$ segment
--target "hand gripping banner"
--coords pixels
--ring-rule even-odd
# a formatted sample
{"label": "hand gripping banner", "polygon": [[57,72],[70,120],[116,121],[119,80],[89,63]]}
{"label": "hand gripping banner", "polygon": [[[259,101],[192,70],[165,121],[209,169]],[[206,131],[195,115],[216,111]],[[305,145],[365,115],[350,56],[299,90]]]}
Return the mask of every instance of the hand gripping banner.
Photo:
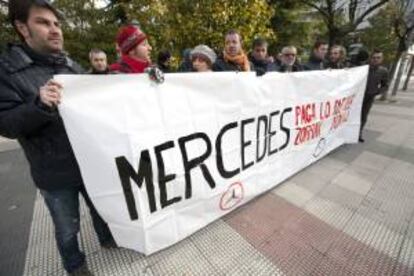
{"label": "hand gripping banner", "polygon": [[354,143],[358,140],[361,107],[367,78],[368,66],[344,70],[302,72],[290,74],[269,73],[257,78],[254,73],[202,73],[166,74],[163,84],[151,82],[146,74],[134,75],[60,75],[55,78],[64,85],[64,95],[60,110],[88,192],[100,214],[108,223],[118,245],[149,254],[170,246],[275,186],[344,143]]}

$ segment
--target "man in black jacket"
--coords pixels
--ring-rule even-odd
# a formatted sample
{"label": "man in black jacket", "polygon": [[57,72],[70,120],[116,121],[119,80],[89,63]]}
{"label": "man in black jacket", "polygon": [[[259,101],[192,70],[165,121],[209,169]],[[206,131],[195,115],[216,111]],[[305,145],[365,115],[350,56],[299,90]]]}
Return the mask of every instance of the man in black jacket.
{"label": "man in black jacket", "polygon": [[308,62],[304,65],[304,70],[309,70],[307,71],[314,70],[322,70],[326,69],[325,63],[325,59],[328,52],[328,45],[326,42],[318,40],[319,41],[316,41],[313,47],[311,55]]}
{"label": "man in black jacket", "polygon": [[107,61],[107,56],[106,54],[103,50],[95,48],[89,52],[89,59],[91,67],[91,69],[86,73],[93,74],[101,75],[104,74],[109,74],[109,67]]}
{"label": "man in black jacket", "polygon": [[102,246],[113,246],[113,239],[108,227],[96,211],[86,193],[78,166],[61,118],[56,107],[61,101],[62,86],[51,78],[56,74],[77,74],[82,72],[81,68],[63,53],[63,38],[59,20],[61,14],[46,0],[10,0],[9,5],[9,17],[24,44],[18,45],[10,45],[6,51],[0,57],[0,135],[10,138],[17,138],[22,147],[31,167],[31,173],[34,181],[45,201],[53,220],[58,249],[63,261],[64,267],[71,275],[91,275],[86,265],[84,254],[80,251],[77,236],[80,228],[79,215],[79,192],[83,195],[89,207],[95,229]]}
{"label": "man in black jacket", "polygon": [[383,55],[382,51],[375,49],[370,58],[369,70],[366,89],[363,101],[361,115],[361,124],[360,129],[359,142],[364,142],[362,135],[363,129],[367,121],[368,115],[373,104],[376,96],[387,92],[388,86],[388,70],[382,65],[383,59]]}
{"label": "man in black jacket", "polygon": [[268,43],[265,39],[259,38],[258,38],[253,41],[252,46],[252,50],[250,58],[250,60],[253,64],[257,75],[260,76],[264,75],[267,72],[272,71],[276,71],[276,65],[269,59],[268,52]]}

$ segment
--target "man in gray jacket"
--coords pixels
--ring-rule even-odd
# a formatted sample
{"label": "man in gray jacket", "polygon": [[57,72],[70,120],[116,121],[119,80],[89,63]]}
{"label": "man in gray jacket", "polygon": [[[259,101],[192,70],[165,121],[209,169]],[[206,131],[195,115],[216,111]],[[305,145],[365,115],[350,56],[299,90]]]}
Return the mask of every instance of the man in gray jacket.
{"label": "man in gray jacket", "polygon": [[383,59],[383,55],[382,51],[378,50],[374,50],[370,58],[369,70],[367,84],[364,97],[361,114],[361,123],[359,139],[360,142],[364,142],[362,135],[363,129],[367,121],[368,115],[376,96],[381,94],[388,89],[388,70],[382,65]]}

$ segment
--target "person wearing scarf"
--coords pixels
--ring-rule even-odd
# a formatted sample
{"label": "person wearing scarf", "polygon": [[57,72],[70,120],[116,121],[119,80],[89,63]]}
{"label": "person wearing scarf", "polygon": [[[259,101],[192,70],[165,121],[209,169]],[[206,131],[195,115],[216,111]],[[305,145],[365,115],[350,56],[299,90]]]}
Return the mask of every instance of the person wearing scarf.
{"label": "person wearing scarf", "polygon": [[148,42],[146,34],[140,30],[140,28],[136,25],[131,24],[123,27],[119,30],[116,41],[118,47],[121,54],[121,58],[115,63],[110,66],[110,71],[116,73],[143,73],[145,69],[151,66],[151,60],[150,55],[152,48]]}
{"label": "person wearing scarf", "polygon": [[226,34],[225,39],[225,46],[222,57],[218,58],[213,66],[213,71],[242,71],[246,72],[249,71],[254,70],[253,65],[250,63],[248,58],[242,48],[242,44],[241,37],[239,33],[233,30],[231,30]]}

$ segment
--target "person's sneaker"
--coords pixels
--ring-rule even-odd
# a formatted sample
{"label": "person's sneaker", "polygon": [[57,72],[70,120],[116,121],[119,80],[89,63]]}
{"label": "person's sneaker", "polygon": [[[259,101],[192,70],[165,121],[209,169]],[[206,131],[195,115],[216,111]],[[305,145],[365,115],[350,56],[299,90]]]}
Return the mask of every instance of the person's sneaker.
{"label": "person's sneaker", "polygon": [[358,140],[360,143],[364,143],[366,141],[361,137],[360,136]]}
{"label": "person's sneaker", "polygon": [[74,276],[94,276],[94,275],[88,268],[86,264],[83,265],[71,273],[69,273],[69,275]]}
{"label": "person's sneaker", "polygon": [[110,239],[110,240],[101,244],[101,247],[108,249],[111,249],[118,248],[118,247],[114,239]]}

